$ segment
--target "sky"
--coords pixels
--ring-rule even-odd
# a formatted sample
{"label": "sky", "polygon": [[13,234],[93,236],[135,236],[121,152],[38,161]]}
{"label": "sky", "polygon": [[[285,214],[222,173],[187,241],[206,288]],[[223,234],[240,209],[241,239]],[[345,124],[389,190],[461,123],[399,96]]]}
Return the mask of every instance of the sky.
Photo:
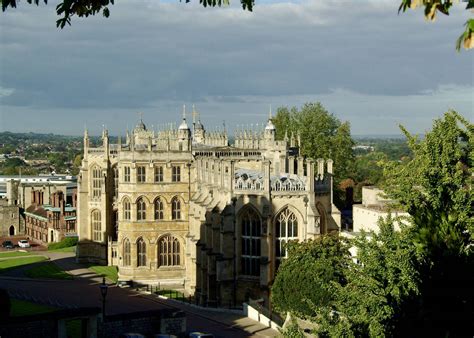
{"label": "sky", "polygon": [[56,27],[55,1],[37,7],[22,0],[17,7],[0,14],[0,131],[53,133],[80,136],[86,125],[91,135],[99,135],[104,125],[112,135],[122,135],[136,124],[141,112],[148,127],[158,129],[169,122],[180,123],[184,103],[189,114],[194,103],[205,127],[212,130],[225,124],[230,131],[238,126],[265,123],[271,106],[274,112],[279,106],[300,107],[305,103],[319,101],[341,121],[350,121],[353,135],[399,134],[399,123],[414,133],[423,133],[431,128],[433,120],[450,108],[474,121],[474,51],[455,52],[455,43],[470,13],[459,3],[449,16],[441,15],[433,24],[424,20],[422,9],[397,15],[399,0],[344,0],[257,1],[253,13],[243,11],[235,1],[227,8],[202,8],[197,1],[122,0],[110,7],[110,17],[72,18],[72,25],[61,30]]}

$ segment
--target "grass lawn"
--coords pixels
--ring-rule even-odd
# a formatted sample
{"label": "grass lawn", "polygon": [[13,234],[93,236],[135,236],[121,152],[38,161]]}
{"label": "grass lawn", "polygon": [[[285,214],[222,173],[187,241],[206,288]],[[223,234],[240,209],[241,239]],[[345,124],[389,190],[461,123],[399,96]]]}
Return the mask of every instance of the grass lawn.
{"label": "grass lawn", "polygon": [[10,252],[0,252],[0,261],[2,258],[11,257],[15,257],[28,256],[33,254],[34,255],[36,253],[28,252],[22,252],[16,251],[12,251]]}
{"label": "grass lawn", "polygon": [[22,257],[11,259],[1,259],[0,257],[0,273],[6,272],[8,270],[25,265],[31,264],[43,261],[47,259],[46,257],[42,256],[34,256],[30,257]]}
{"label": "grass lawn", "polygon": [[71,252],[75,253],[76,247],[77,246],[71,246],[73,247],[68,247],[57,249],[47,250],[50,252]]}
{"label": "grass lawn", "polygon": [[58,267],[58,266],[51,262],[47,262],[47,263],[32,267],[32,268],[25,271],[26,275],[31,278],[41,278],[60,279],[64,279],[68,280],[73,279],[72,275],[66,273]]}
{"label": "grass lawn", "polygon": [[117,268],[114,266],[104,266],[90,265],[92,266],[88,266],[88,268],[95,272],[95,273],[108,279],[116,283],[118,279],[118,275]]}
{"label": "grass lawn", "polygon": [[43,313],[52,312],[56,310],[56,308],[51,307],[21,300],[14,299],[10,299],[11,303],[11,313],[10,311],[11,316],[18,316],[38,314]]}

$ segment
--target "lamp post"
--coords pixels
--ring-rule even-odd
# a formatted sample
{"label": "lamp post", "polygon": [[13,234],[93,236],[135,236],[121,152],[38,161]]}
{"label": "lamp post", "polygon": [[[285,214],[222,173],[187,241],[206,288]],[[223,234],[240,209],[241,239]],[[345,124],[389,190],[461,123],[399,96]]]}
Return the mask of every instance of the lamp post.
{"label": "lamp post", "polygon": [[104,321],[105,319],[105,305],[108,288],[108,286],[105,281],[105,277],[103,277],[102,283],[100,286],[99,285],[102,298],[102,315]]}
{"label": "lamp post", "polygon": [[236,205],[237,199],[234,195],[231,200],[232,202],[234,214],[233,221],[233,305],[235,308],[236,304],[236,298],[237,298],[236,294],[237,290],[236,277],[237,268],[236,255]]}

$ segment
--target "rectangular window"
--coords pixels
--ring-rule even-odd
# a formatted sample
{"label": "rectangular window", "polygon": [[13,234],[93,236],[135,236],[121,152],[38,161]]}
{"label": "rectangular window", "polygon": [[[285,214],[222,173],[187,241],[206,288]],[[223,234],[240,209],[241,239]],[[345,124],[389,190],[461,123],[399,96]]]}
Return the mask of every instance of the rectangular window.
{"label": "rectangular window", "polygon": [[130,168],[131,167],[128,166],[124,167],[124,182],[130,182]]}
{"label": "rectangular window", "polygon": [[145,166],[138,166],[137,169],[137,182],[140,183],[144,183],[146,180],[146,170]]}
{"label": "rectangular window", "polygon": [[157,182],[163,182],[163,167],[161,166],[154,168],[154,181]]}
{"label": "rectangular window", "polygon": [[173,166],[172,169],[172,182],[180,182],[181,180],[181,167],[179,166]]}

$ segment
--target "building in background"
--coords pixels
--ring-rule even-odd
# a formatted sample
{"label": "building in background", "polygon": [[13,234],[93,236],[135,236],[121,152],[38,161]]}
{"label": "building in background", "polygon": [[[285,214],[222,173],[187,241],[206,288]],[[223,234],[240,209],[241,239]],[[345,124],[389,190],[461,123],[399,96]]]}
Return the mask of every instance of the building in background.
{"label": "building in background", "polygon": [[240,130],[236,132],[234,145],[230,147],[226,130],[207,132],[193,110],[193,122],[190,128],[184,115],[178,128],[170,126],[159,131],[149,130],[141,119],[132,132],[127,132],[124,144],[119,137],[117,144],[110,144],[107,130],[103,130],[101,147],[91,147],[87,130],[84,136],[84,156],[78,180],[78,217],[79,243],[77,249],[77,261],[91,261],[118,266],[119,281],[131,281],[144,284],[153,284],[182,290],[195,296],[200,304],[220,306],[241,303],[249,298],[268,300],[270,287],[282,258],[286,256],[285,245],[288,241],[309,239],[340,228],[340,212],[332,203],[333,160],[313,160],[299,155],[299,137],[291,135],[283,140],[275,140],[275,127],[270,116],[264,128]]}
{"label": "building in background", "polygon": [[[72,235],[76,234],[75,223],[75,207],[77,200],[77,182],[75,177],[67,175],[40,175],[38,176],[0,176],[0,227],[2,236],[15,235],[27,235],[31,239],[35,239],[46,244],[52,241],[58,241],[68,235]],[[57,225],[45,226],[49,229],[48,236],[40,235],[39,227],[43,226],[43,222]],[[58,216],[58,212],[59,202],[59,198],[63,198],[63,216]],[[54,220],[58,217],[65,224],[58,226]],[[43,207],[50,210],[51,215],[47,215],[45,211],[39,209]],[[33,223],[35,228],[37,230],[33,230]],[[51,206],[56,203],[56,207]],[[46,217],[47,221],[42,218]]]}
{"label": "building in background", "polygon": [[407,212],[401,211],[394,206],[393,200],[387,199],[384,195],[383,190],[373,186],[367,186],[362,188],[362,204],[353,204],[353,231],[355,234],[360,232],[361,230],[370,231],[372,230],[377,232],[379,229],[378,224],[379,218],[386,219],[389,214],[394,218],[394,226],[395,230],[400,230],[400,222],[397,218],[401,216],[402,218],[410,216]]}

